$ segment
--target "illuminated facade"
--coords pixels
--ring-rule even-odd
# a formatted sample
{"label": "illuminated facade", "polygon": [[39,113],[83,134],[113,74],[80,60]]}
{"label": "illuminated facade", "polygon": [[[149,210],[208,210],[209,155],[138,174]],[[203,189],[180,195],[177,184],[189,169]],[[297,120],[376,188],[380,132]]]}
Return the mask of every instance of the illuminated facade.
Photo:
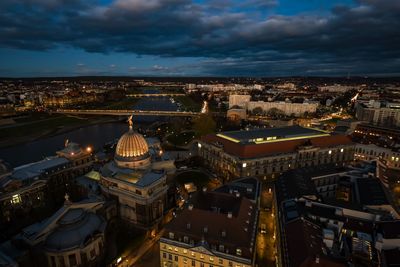
{"label": "illuminated facade", "polygon": [[258,215],[257,204],[237,193],[233,194],[212,191],[214,192],[200,192],[194,204],[189,204],[188,208],[184,210],[172,221],[165,228],[165,232],[163,236],[160,240],[160,259],[161,267],[208,267],[215,266],[238,267],[246,267],[255,266],[255,245],[258,220]]}
{"label": "illuminated facade", "polygon": [[279,174],[291,169],[302,167],[315,166],[327,164],[333,164],[342,165],[347,162],[352,161],[354,157],[354,145],[348,136],[340,135],[331,135],[325,132],[313,129],[305,128],[298,126],[288,126],[288,127],[227,132],[205,136],[198,144],[199,154],[215,171],[227,179],[248,176],[257,177],[261,179],[274,178]]}
{"label": "illuminated facade", "polygon": [[167,202],[167,193],[168,187],[166,181],[166,173],[175,170],[173,161],[169,160],[162,160],[163,152],[158,148],[153,147],[150,149],[144,137],[133,130],[131,120],[130,122],[129,131],[122,136],[117,144],[114,161],[108,163],[101,169],[101,178],[100,182],[103,193],[109,198],[116,199],[118,203],[119,217],[130,224],[140,228],[150,228],[160,222],[166,210]]}

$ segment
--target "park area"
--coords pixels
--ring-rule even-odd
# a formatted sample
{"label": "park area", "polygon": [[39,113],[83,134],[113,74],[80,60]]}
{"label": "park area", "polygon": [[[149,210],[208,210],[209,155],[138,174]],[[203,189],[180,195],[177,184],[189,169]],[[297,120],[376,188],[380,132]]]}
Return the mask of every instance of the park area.
{"label": "park area", "polygon": [[197,188],[201,188],[205,186],[210,182],[210,178],[209,175],[201,171],[195,170],[190,170],[177,174],[175,178],[177,183],[181,185],[183,185],[187,183],[193,183],[195,184]]}
{"label": "park area", "polygon": [[168,142],[175,146],[184,146],[188,144],[189,144],[189,142],[193,140],[195,134],[194,131],[186,131],[184,132],[178,133],[169,135],[167,138]]}

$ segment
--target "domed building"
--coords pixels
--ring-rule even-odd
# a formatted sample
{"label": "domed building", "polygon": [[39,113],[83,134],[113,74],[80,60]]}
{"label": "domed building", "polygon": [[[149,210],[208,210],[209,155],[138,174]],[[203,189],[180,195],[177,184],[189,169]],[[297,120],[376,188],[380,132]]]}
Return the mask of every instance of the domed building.
{"label": "domed building", "polygon": [[166,208],[168,187],[166,181],[166,174],[175,170],[174,162],[168,159],[159,146],[154,142],[150,146],[148,142],[142,135],[133,130],[131,118],[129,120],[129,130],[119,140],[117,144],[115,153],[114,160],[104,165],[100,172],[101,176],[100,184],[103,193],[106,197],[116,199],[118,203],[118,209],[120,218],[139,228],[149,229],[162,220]]}
{"label": "domed building", "polygon": [[141,169],[145,169],[149,167],[150,163],[150,157],[148,145],[144,137],[140,134],[134,131],[133,130],[132,125],[129,126],[129,131],[123,135],[119,140],[116,147],[115,157],[114,158],[115,162],[119,167],[135,169],[136,168]]}
{"label": "domed building", "polygon": [[[106,209],[104,201],[86,201],[73,203],[69,201],[67,194],[64,206],[62,207],[50,217],[40,222],[34,224],[23,229],[21,233],[16,236],[14,240],[21,240],[26,246],[21,247],[22,250],[29,248],[34,265],[55,267],[60,266],[70,267],[75,266],[98,266],[103,257],[107,222],[106,217],[102,217]],[[22,242],[15,242],[16,245]]]}

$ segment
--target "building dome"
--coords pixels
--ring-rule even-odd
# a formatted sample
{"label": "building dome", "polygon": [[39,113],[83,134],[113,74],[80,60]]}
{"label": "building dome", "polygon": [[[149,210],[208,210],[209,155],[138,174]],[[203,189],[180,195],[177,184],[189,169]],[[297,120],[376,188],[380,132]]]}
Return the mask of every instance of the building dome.
{"label": "building dome", "polygon": [[119,167],[130,168],[138,168],[147,167],[150,163],[150,157],[148,145],[144,137],[140,134],[134,131],[133,132],[131,117],[129,123],[129,131],[123,135],[119,140],[116,147],[115,156],[115,161]]}

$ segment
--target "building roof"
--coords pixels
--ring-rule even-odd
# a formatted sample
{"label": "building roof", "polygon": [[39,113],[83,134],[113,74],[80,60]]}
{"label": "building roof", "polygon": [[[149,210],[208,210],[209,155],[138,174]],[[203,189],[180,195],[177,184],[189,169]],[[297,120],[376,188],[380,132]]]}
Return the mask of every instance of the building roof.
{"label": "building roof", "polygon": [[311,258],[315,260],[316,257],[322,254],[322,249],[324,245],[322,239],[322,229],[317,225],[313,223],[306,219],[300,218],[296,220],[286,224],[284,228],[285,234],[286,252],[288,256],[287,258],[289,262],[285,265],[293,267],[310,266],[310,265],[305,264]]}
{"label": "building roof", "polygon": [[292,153],[302,146],[312,146],[324,148],[353,144],[349,136],[343,135],[306,136],[298,137],[299,139],[291,140],[293,139],[282,139],[273,142],[257,143],[242,143],[233,141],[215,134],[211,134],[201,138],[203,142],[221,147],[227,153],[244,159],[249,158],[249,159],[254,158],[267,156],[275,154]]}
{"label": "building roof", "polygon": [[211,247],[215,245],[218,250],[219,245],[224,245],[225,249],[230,251],[227,254],[235,255],[237,247],[241,249],[241,257],[252,260],[255,242],[255,230],[257,226],[257,214],[256,205],[246,198],[241,196],[238,197],[234,195],[218,192],[199,192],[197,200],[193,205],[193,208],[184,209],[179,216],[172,221],[165,227],[166,231],[164,237],[169,238],[167,233],[173,232],[177,240],[181,239],[185,236],[194,241],[194,246],[201,244],[201,245]]}
{"label": "building roof", "polygon": [[85,243],[87,239],[94,235],[98,232],[104,232],[105,228],[105,221],[99,216],[94,213],[86,211],[80,208],[75,208],[67,211],[58,221],[58,225],[56,229],[48,236],[45,242],[45,248],[49,250],[57,250],[55,251],[71,249],[75,247],[79,247]]}
{"label": "building roof", "polygon": [[215,190],[217,192],[227,193],[234,194],[238,193],[243,196],[244,196],[248,199],[256,202],[260,194],[260,185],[259,181],[255,178],[242,178],[244,179],[239,179],[227,184],[223,185]]}
{"label": "building roof", "polygon": [[400,222],[398,219],[397,221],[393,221],[381,222],[377,224],[377,232],[381,233],[384,239],[400,239]]}
{"label": "building roof", "polygon": [[65,165],[69,163],[69,160],[65,158],[61,157],[50,157],[43,160],[25,165],[15,168],[13,174],[12,172],[12,176],[14,179],[23,180],[34,178],[39,176],[46,172],[47,172]]}
{"label": "building roof", "polygon": [[244,144],[249,143],[277,142],[281,140],[294,139],[300,138],[300,139],[316,137],[317,136],[328,136],[329,134],[319,130],[308,128],[303,127],[296,125],[292,126],[282,127],[276,128],[272,128],[256,129],[244,131],[236,131],[222,132],[217,135],[221,137],[231,141]]}
{"label": "building roof", "polygon": [[130,125],[129,131],[122,135],[117,144],[116,148],[115,157],[122,161],[127,161],[134,160],[137,158],[141,158],[144,156],[148,156],[149,150],[148,145],[144,137],[140,134],[134,131]]}
{"label": "building roof", "polygon": [[120,167],[113,161],[106,164],[101,170],[101,175],[104,177],[112,177],[120,180],[127,183],[140,187],[146,187],[162,179],[165,175],[165,171],[151,170],[138,170]]}
{"label": "building roof", "polygon": [[357,188],[359,189],[357,190],[359,198],[359,203],[363,205],[389,205],[389,201],[388,201],[382,186],[379,180],[380,179],[372,178],[360,178],[356,180]]}
{"label": "building roof", "polygon": [[394,248],[396,249],[384,250],[381,253],[381,254],[384,261],[385,267],[396,267],[400,266],[400,248]]}

